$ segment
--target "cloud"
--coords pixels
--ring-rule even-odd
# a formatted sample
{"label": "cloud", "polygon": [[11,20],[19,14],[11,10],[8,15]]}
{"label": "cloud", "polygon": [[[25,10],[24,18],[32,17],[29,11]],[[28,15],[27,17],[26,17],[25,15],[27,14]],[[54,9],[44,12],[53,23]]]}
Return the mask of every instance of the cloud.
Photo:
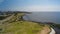
{"label": "cloud", "polygon": [[28,6],[23,8],[20,10],[31,11],[60,11],[60,6]]}
{"label": "cloud", "polygon": [[18,11],[31,11],[29,12],[34,11],[60,11],[60,6],[26,6],[24,7],[12,7],[11,9],[11,7],[8,9],[4,9],[7,10]]}

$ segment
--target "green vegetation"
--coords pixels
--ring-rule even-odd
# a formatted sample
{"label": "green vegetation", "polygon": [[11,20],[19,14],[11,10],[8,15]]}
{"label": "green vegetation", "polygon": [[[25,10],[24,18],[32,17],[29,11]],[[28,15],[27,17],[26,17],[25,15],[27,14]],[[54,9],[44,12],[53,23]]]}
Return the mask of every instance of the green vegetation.
{"label": "green vegetation", "polygon": [[[6,23],[0,27],[2,27],[0,30],[1,31],[3,32],[0,33],[5,34],[36,34],[40,31],[41,31],[44,26],[43,24],[38,25],[38,23],[31,22],[27,21],[15,21],[17,22],[7,23],[9,24]],[[2,30],[3,30],[4,31],[2,31]]]}
{"label": "green vegetation", "polygon": [[19,22],[14,22],[9,24],[5,24],[4,27],[5,28],[3,32],[3,34],[12,34],[10,33],[17,34],[36,34],[40,31],[41,31],[44,26],[45,25],[39,25],[36,23],[31,22],[27,21],[17,21]]}
{"label": "green vegetation", "polygon": [[60,24],[55,24],[57,28],[59,28],[60,30]]}
{"label": "green vegetation", "polygon": [[53,28],[57,27],[58,28],[60,29],[60,24],[50,23],[48,23],[49,26]]}
{"label": "green vegetation", "polygon": [[0,20],[2,20],[6,18],[7,17],[0,16]]}

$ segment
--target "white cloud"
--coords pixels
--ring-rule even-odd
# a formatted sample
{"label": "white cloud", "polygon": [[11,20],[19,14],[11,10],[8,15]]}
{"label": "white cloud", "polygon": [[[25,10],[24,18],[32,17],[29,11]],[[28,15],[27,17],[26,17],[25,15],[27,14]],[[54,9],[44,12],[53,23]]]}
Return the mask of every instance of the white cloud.
{"label": "white cloud", "polygon": [[23,10],[28,11],[60,11],[60,6],[28,6],[21,9],[23,12]]}
{"label": "white cloud", "polygon": [[52,6],[48,5],[50,6],[31,6],[19,7],[12,7],[11,9],[11,6],[9,10],[11,10],[16,11],[14,10],[19,11],[60,11],[60,6]]}

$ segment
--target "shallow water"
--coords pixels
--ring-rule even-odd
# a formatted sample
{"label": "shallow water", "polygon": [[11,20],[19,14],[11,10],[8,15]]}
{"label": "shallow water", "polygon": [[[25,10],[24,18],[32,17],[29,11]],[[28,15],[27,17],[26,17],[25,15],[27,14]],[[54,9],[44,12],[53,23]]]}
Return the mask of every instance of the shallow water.
{"label": "shallow water", "polygon": [[30,14],[26,14],[24,17],[25,20],[35,21],[42,22],[51,22],[60,24],[60,12],[33,12]]}

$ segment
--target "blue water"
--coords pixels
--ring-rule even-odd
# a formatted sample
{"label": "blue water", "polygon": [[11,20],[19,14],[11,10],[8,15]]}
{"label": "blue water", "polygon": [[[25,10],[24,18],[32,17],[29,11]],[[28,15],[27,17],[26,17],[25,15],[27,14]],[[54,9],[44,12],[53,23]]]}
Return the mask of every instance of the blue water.
{"label": "blue water", "polygon": [[33,12],[30,14],[26,14],[24,17],[25,20],[35,21],[42,22],[51,22],[55,23],[60,24],[60,12]]}

